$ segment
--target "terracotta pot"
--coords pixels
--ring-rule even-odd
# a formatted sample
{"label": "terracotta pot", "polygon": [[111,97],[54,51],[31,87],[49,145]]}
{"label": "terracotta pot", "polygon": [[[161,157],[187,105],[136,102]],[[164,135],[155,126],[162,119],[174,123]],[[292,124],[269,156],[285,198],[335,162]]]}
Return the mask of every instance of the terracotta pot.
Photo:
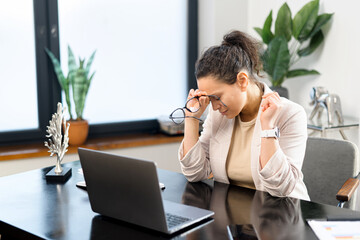
{"label": "terracotta pot", "polygon": [[87,120],[69,120],[68,123],[70,123],[69,134],[69,145],[79,145],[84,144],[87,138],[89,129],[89,125]]}

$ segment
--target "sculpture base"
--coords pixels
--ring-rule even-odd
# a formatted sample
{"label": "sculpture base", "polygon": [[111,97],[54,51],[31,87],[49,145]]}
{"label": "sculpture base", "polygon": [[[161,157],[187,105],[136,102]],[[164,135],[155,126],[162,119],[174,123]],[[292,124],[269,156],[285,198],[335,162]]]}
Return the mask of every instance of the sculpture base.
{"label": "sculpture base", "polygon": [[62,173],[57,174],[56,172],[55,174],[55,168],[54,166],[46,175],[46,179],[47,181],[56,182],[60,182],[64,183],[65,182],[71,177],[72,173],[71,168],[65,167],[61,168],[63,169]]}

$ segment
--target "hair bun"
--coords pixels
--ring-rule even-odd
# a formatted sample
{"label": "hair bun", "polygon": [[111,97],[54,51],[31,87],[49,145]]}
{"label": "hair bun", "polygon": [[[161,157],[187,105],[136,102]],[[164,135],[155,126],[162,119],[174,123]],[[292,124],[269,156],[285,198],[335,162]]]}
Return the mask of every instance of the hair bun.
{"label": "hair bun", "polygon": [[225,35],[224,35],[222,43],[222,45],[228,46],[232,46],[243,47],[243,41],[245,36],[246,38],[245,34],[239,31],[233,31],[229,33]]}
{"label": "hair bun", "polygon": [[232,85],[236,79],[237,74],[243,69],[247,70],[251,78],[255,79],[255,72],[258,76],[261,68],[261,59],[260,61],[258,50],[261,45],[254,39],[245,33],[235,30],[225,35],[221,45],[211,47],[202,54],[201,58],[197,60],[195,73],[197,79],[210,75],[214,76]]}

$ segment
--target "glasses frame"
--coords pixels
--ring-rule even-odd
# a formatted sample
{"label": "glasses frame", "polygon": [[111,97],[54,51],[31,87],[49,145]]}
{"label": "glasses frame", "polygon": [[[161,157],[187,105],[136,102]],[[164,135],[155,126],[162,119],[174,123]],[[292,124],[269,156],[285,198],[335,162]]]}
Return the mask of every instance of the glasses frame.
{"label": "glasses frame", "polygon": [[[227,108],[227,105],[223,103],[219,97],[215,95],[203,95],[201,96],[196,96],[191,98],[187,100],[184,107],[175,109],[169,116],[169,120],[170,119],[176,124],[181,124],[184,122],[185,118],[193,118],[198,120],[201,122],[203,122],[203,120],[199,118],[192,116],[186,116],[185,111],[186,110],[191,113],[195,113],[200,110],[201,106],[199,99],[201,97],[212,97],[216,99],[218,102],[219,100],[221,104]],[[191,109],[187,107],[187,104],[194,99],[198,99],[199,103],[199,107],[196,111],[192,111]],[[177,111],[179,111],[180,109],[183,113],[183,117],[173,117],[172,115]],[[177,122],[173,119],[182,119],[182,121],[181,122]]]}

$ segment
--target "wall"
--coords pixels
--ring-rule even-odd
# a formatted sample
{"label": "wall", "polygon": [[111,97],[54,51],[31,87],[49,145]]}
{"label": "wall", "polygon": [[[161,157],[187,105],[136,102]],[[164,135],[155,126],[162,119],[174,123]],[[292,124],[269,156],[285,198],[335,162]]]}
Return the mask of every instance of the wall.
{"label": "wall", "polygon": [[[180,143],[170,143],[168,144],[164,144],[149,146],[128,148],[109,150],[106,152],[122,155],[145,159],[152,160],[158,164],[156,165],[160,168],[177,172],[181,172],[180,166],[177,157],[177,151],[179,147]],[[40,168],[42,168],[50,166],[55,165],[56,157],[42,157],[40,158],[31,158],[18,160],[2,161],[0,163],[0,177]],[[63,160],[63,163],[79,160],[78,154],[66,154]],[[73,170],[73,174],[76,174],[75,170]]]}
{"label": "wall", "polygon": [[221,42],[223,35],[233,29],[243,30],[248,28],[248,9],[249,1],[245,0],[199,0],[199,56],[207,48],[213,45],[218,44]]}
{"label": "wall", "polygon": [[[354,103],[360,87],[360,82],[357,78],[357,71],[359,62],[357,58],[360,52],[359,42],[360,38],[360,28],[357,26],[360,21],[360,14],[357,13],[360,6],[360,2],[347,0],[343,1],[328,0],[320,2],[320,13],[335,13],[331,21],[324,29],[325,35],[325,41],[313,55],[304,58],[297,63],[296,68],[309,68],[318,70],[321,74],[320,76],[314,76],[300,77],[287,80],[284,84],[289,90],[291,100],[300,104],[307,110],[311,111],[309,104],[310,99],[309,95],[310,91],[313,86],[324,86],[332,93],[338,94],[341,98],[343,114],[354,118],[359,119],[360,115],[360,108],[358,104]],[[209,46],[220,43],[223,35],[233,29],[237,29],[246,32],[259,39],[258,35],[253,29],[253,27],[262,27],[265,20],[271,9],[273,10],[273,27],[276,18],[278,9],[285,1],[279,0],[199,0],[199,10],[200,23],[199,32],[199,49],[200,53]],[[288,0],[287,2],[291,10],[294,17],[298,10],[309,1],[301,0]],[[346,132],[350,140],[358,144],[358,131],[350,130]],[[337,132],[331,135],[335,137],[341,137]]]}

